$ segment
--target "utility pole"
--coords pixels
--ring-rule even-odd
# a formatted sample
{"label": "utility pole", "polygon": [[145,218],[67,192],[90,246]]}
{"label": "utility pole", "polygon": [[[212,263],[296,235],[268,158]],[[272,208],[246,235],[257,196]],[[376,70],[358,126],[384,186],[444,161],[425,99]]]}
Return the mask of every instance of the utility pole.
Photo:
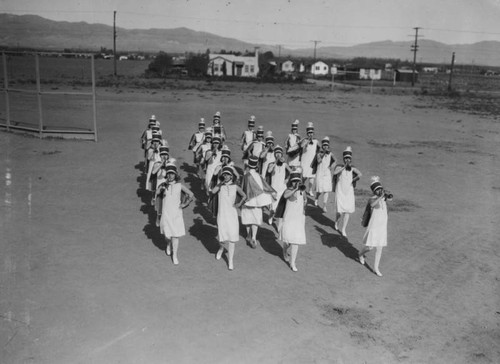
{"label": "utility pole", "polygon": [[281,49],[282,45],[280,44],[276,45],[278,46],[278,58],[282,57],[281,56]]}
{"label": "utility pole", "polygon": [[114,69],[114,75],[116,78],[117,74],[117,68],[116,49],[116,11],[114,11],[113,20],[113,51]]}
{"label": "utility pole", "polygon": [[318,43],[322,42],[317,40],[313,40],[310,42],[314,42],[314,62],[316,62],[316,49],[317,43]]}
{"label": "utility pole", "polygon": [[415,82],[416,61],[416,56],[418,49],[418,43],[417,45],[418,37],[418,30],[421,28],[419,27],[415,27],[415,38],[414,45],[411,46],[411,50],[413,51],[414,55],[413,60],[412,79],[412,87],[414,86]]}
{"label": "utility pole", "polygon": [[452,90],[452,86],[451,88],[452,83],[453,67],[454,67],[455,57],[455,52],[452,53],[452,58],[450,70],[449,81],[448,88],[448,92],[451,92]]}

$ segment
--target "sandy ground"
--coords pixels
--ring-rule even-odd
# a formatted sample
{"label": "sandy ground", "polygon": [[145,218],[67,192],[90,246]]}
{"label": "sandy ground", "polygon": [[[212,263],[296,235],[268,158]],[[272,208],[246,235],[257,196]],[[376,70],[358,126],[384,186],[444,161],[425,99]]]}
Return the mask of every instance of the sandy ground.
{"label": "sandy ground", "polygon": [[[0,363],[459,363],[500,363],[500,284],[498,238],[500,184],[499,161],[500,123],[493,117],[480,117],[433,107],[428,100],[411,96],[394,96],[348,92],[302,92],[269,88],[265,90],[172,91],[98,90],[99,142],[90,142],[40,139],[0,132],[1,203],[0,258]],[[330,135],[333,151],[338,157],[348,144],[354,149],[354,163],[364,174],[358,186],[357,212],[350,219],[347,241],[332,229],[332,196],[326,215],[312,205],[307,208],[307,245],[299,249],[296,274],[284,263],[275,230],[266,224],[259,232],[259,249],[253,250],[241,240],[235,252],[235,271],[228,271],[225,262],[213,259],[217,249],[215,220],[210,216],[189,165],[192,157],[186,145],[201,115],[209,121],[216,110],[221,110],[235,160],[240,163],[238,140],[251,113],[283,143],[292,120],[300,118],[302,134],[307,121],[315,122],[317,138]],[[199,198],[184,211],[188,235],[181,239],[178,267],[164,254],[165,243],[155,226],[141,185],[139,137],[151,113],[158,117],[180,167],[184,182]],[[395,196],[389,217],[389,243],[381,260],[382,279],[355,261],[364,231],[359,222],[369,189],[369,177],[376,173]],[[57,112],[76,105],[52,103],[48,106]],[[373,266],[372,254],[366,261]]]}

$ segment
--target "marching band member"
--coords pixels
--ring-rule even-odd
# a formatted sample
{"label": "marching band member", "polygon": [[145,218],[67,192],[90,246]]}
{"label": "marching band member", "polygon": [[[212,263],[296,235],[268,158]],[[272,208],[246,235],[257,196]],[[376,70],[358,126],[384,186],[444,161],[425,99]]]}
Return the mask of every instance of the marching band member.
{"label": "marching band member", "polygon": [[256,238],[259,226],[262,225],[263,219],[262,207],[271,205],[276,198],[276,192],[262,177],[257,171],[259,159],[254,156],[250,156],[246,167],[246,171],[242,179],[242,189],[247,197],[247,200],[243,206],[241,212],[241,216],[242,224],[246,226],[247,233],[246,240],[254,250],[257,247]]}
{"label": "marching band member", "polygon": [[222,143],[224,143],[226,139],[226,135],[224,127],[221,122],[221,115],[220,111],[217,111],[214,116],[213,119],[213,123],[212,127],[214,136],[216,134],[220,135]]}
{"label": "marching band member", "polygon": [[238,184],[240,176],[238,172],[236,171],[234,163],[231,159],[231,152],[227,145],[224,145],[221,150],[221,164],[216,167],[214,171],[211,184],[211,188],[218,184],[219,180],[220,180],[222,171],[224,167],[229,166],[233,167],[234,171],[234,182]]}
{"label": "marching band member", "polygon": [[202,144],[203,142],[205,130],[205,123],[204,118],[201,118],[200,122],[198,124],[198,131],[193,134],[191,138],[189,143],[188,150],[193,150],[194,162],[198,167],[197,152],[197,151]]}
{"label": "marching band member", "polygon": [[[170,164],[175,163],[175,159],[170,157],[169,151],[169,147],[166,145],[160,145],[159,148],[160,161],[155,162],[152,169],[152,174],[151,181],[152,189],[155,193],[152,201],[152,205],[154,205],[157,213],[158,219],[161,214],[161,202],[156,193],[158,186],[166,181],[166,166]],[[159,220],[156,222],[159,223]]]}
{"label": "marching band member", "polygon": [[154,134],[152,140],[151,145],[148,149],[146,153],[147,163],[146,190],[149,191],[153,191],[151,180],[152,174],[152,170],[155,163],[161,161],[159,148],[161,144],[162,140],[160,134]]}
{"label": "marching band member", "polygon": [[[213,212],[217,219],[218,235],[218,239],[220,246],[215,258],[219,261],[225,249],[227,250],[228,266],[229,271],[234,269],[233,260],[235,248],[235,243],[239,241],[239,227],[238,210],[245,201],[246,196],[242,189],[235,183],[237,174],[235,169],[231,166],[227,165],[221,169],[221,181],[212,190],[212,199],[217,199]],[[240,197],[240,202],[236,202],[238,196]]]}
{"label": "marching band member", "polygon": [[168,240],[166,250],[167,255],[172,255],[172,260],[175,266],[179,263],[177,254],[179,243],[179,238],[185,235],[185,229],[183,215],[183,209],[188,206],[190,202],[194,199],[194,195],[189,189],[179,182],[179,176],[175,164],[169,164],[165,167],[166,181],[160,184],[157,188],[157,195],[162,198],[162,206],[160,222],[160,231]]}
{"label": "marching band member", "polygon": [[260,169],[261,174],[263,178],[265,178],[268,170],[269,164],[275,162],[276,160],[274,154],[274,138],[272,134],[272,131],[268,131],[266,134],[265,141],[265,147],[260,156],[260,163],[262,167]]}
{"label": "marching band member", "polygon": [[341,219],[342,224],[340,232],[342,236],[347,237],[346,228],[350,214],[354,213],[355,209],[355,201],[354,188],[356,183],[362,176],[361,172],[351,164],[352,158],[352,149],[349,145],[343,152],[343,157],[344,165],[337,165],[334,169],[333,175],[335,176],[336,182],[335,196],[336,204],[336,209],[335,228],[338,232],[339,230],[338,224]]}
{"label": "marching band member", "polygon": [[314,160],[319,149],[318,140],[314,136],[314,127],[312,122],[309,122],[306,129],[307,137],[302,140],[300,144],[301,150],[301,160],[302,176],[305,180],[304,183],[306,187],[306,191],[314,198],[315,196],[313,191],[314,187],[314,181],[315,175],[312,166]]}
{"label": "marching band member", "polygon": [[[291,171],[283,156],[283,148],[278,145],[274,149],[275,161],[269,164],[266,180],[277,193],[277,197],[275,201],[273,201],[271,208],[271,215],[269,218],[269,224],[272,225],[273,220],[276,209],[279,201],[284,191],[286,190],[288,177],[290,175]],[[277,226],[279,232],[282,220],[281,218],[276,220],[278,224]]]}
{"label": "marching band member", "polygon": [[328,135],[322,139],[320,151],[317,153],[315,163],[315,175],[316,173],[315,186],[316,196],[315,201],[315,205],[318,206],[318,200],[321,194],[323,196],[323,204],[322,208],[323,212],[327,212],[327,205],[329,194],[333,190],[332,185],[332,171],[331,169],[336,160],[330,150],[330,141]]}
{"label": "marching band member", "polygon": [[[255,128],[255,116],[251,115],[248,121],[248,128],[247,130],[243,132],[241,139],[241,149],[245,154],[245,152],[253,141],[254,141],[256,137]],[[246,164],[248,160],[244,158],[242,163]]]}
{"label": "marching band member", "polygon": [[146,152],[147,149],[152,138],[152,132],[153,134],[152,127],[155,126],[159,126],[157,123],[155,115],[152,115],[148,121],[148,126],[141,136],[141,148]]}
{"label": "marching band member", "polygon": [[[198,174],[199,178],[203,180],[205,179],[206,163],[205,157],[207,152],[212,148],[212,139],[213,135],[211,126],[205,130],[203,142],[197,151],[198,169]],[[202,183],[202,189],[204,189],[204,183]]]}
{"label": "marching band member", "polygon": [[260,158],[261,155],[264,150],[265,146],[264,139],[264,133],[263,126],[259,126],[256,133],[256,138],[249,146],[245,152],[243,158],[244,159],[248,160],[250,156],[257,157],[255,158]]}
{"label": "marching band member", "polygon": [[383,247],[387,246],[387,231],[388,217],[386,200],[392,200],[392,194],[384,190],[380,182],[380,178],[374,175],[371,179],[371,183],[370,187],[374,195],[370,197],[369,203],[372,210],[369,222],[363,238],[363,242],[365,245],[359,253],[359,260],[361,264],[365,265],[365,255],[375,247],[376,251],[375,256],[374,271],[377,276],[382,276],[379,267]]}
{"label": "marching band member", "polygon": [[212,179],[216,168],[221,164],[222,148],[222,141],[220,135],[215,135],[212,140],[212,148],[206,152],[205,157],[206,164],[205,187],[208,195],[210,191]]}
{"label": "marching band member", "polygon": [[295,120],[292,124],[291,129],[291,133],[289,134],[285,143],[286,151],[288,158],[288,165],[293,169],[294,169],[300,166],[300,156],[301,152],[300,147],[300,142],[301,138],[299,134],[298,135],[298,130],[299,120]]}
{"label": "marching band member", "polygon": [[300,169],[292,171],[288,188],[284,192],[276,215],[282,218],[283,221],[281,226],[279,239],[283,242],[283,256],[285,261],[289,262],[291,269],[297,273],[296,261],[299,245],[306,245],[305,224],[305,209],[307,202],[307,198],[306,193],[303,187]]}

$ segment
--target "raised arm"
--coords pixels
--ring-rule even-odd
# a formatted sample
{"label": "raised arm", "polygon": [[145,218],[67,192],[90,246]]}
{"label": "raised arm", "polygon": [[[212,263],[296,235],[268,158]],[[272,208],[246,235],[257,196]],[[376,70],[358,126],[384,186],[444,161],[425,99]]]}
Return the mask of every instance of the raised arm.
{"label": "raised arm", "polygon": [[334,169],[333,174],[336,175],[340,174],[345,168],[345,166],[343,165],[336,165]]}
{"label": "raised arm", "polygon": [[353,172],[357,174],[356,175],[353,179],[352,182],[354,183],[358,181],[361,177],[362,175],[361,173],[357,168],[353,167]]}
{"label": "raised arm", "polygon": [[240,202],[237,204],[235,204],[236,209],[237,208],[240,208],[246,201],[247,197],[243,190],[242,190],[240,186],[237,186],[237,193],[241,198]]}
{"label": "raised arm", "polygon": [[185,208],[186,207],[190,204],[193,199],[194,201],[194,195],[192,191],[182,184],[181,185],[181,191],[187,194],[188,195],[188,199],[185,203],[180,205],[181,208]]}

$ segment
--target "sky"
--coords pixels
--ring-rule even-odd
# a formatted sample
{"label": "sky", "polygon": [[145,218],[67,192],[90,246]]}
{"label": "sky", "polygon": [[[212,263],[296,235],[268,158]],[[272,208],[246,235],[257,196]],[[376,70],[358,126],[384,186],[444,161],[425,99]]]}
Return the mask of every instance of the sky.
{"label": "sky", "polygon": [[252,43],[268,44],[292,49],[319,46],[348,46],[377,41],[410,41],[415,39],[415,27],[419,28],[419,39],[429,39],[448,44],[468,44],[486,40],[500,41],[500,0],[118,0],[0,0],[0,13],[9,13],[18,15],[31,14],[58,21],[97,23],[113,25],[113,12],[116,11],[116,26],[127,29],[172,28],[184,27]]}

